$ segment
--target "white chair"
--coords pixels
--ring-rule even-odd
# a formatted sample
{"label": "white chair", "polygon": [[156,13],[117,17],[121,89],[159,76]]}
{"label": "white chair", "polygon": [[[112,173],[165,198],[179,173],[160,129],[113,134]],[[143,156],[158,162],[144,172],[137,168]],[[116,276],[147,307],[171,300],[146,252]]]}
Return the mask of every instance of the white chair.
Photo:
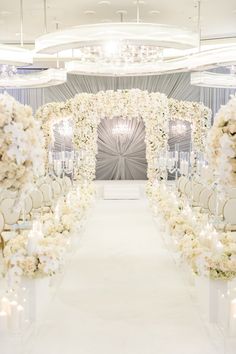
{"label": "white chair", "polygon": [[223,216],[225,224],[228,225],[226,224],[234,225],[236,229],[236,198],[231,198],[226,201],[223,207]]}
{"label": "white chair", "polygon": [[32,200],[30,196],[27,196],[24,201],[24,210],[26,215],[30,213],[31,212],[33,208],[33,204]]}
{"label": "white chair", "polygon": [[208,205],[209,199],[212,193],[212,191],[206,187],[203,187],[200,192],[199,195],[199,205],[204,211],[208,211],[209,210]]}
{"label": "white chair", "polygon": [[192,193],[193,197],[193,201],[196,207],[197,206],[199,205],[199,200],[200,194],[202,190],[205,187],[202,184],[198,183],[194,183],[193,186],[193,191]]}
{"label": "white chair", "polygon": [[180,182],[179,187],[181,193],[184,194],[185,186],[188,181],[189,180],[185,177],[184,176]]}
{"label": "white chair", "polygon": [[181,182],[183,181],[184,177],[185,176],[180,176],[177,181],[177,186],[178,190],[180,190]]}
{"label": "white chair", "polygon": [[44,205],[50,207],[52,204],[53,198],[53,194],[52,189],[50,184],[43,183],[40,187],[39,190],[42,192],[43,196]]}
{"label": "white chair", "polygon": [[191,198],[192,192],[192,183],[189,179],[185,185],[184,191],[185,195],[189,198]]}
{"label": "white chair", "polygon": [[32,201],[33,210],[34,209],[38,209],[42,207],[43,205],[43,194],[40,190],[36,189],[31,192],[30,197]]}
{"label": "white chair", "polygon": [[[217,216],[219,216],[223,215],[223,208],[226,200],[219,199],[216,192],[214,190],[209,197],[208,202],[208,208],[210,212],[212,215],[216,215],[216,206],[217,208]],[[218,202],[218,207],[217,205]]]}
{"label": "white chair", "polygon": [[5,224],[10,225],[16,224],[19,220],[21,211],[16,209],[15,206],[16,199],[7,198],[2,200],[0,206],[0,210],[3,215],[5,223]]}
{"label": "white chair", "polygon": [[54,198],[58,198],[62,193],[62,188],[60,184],[57,180],[53,180],[55,181],[51,181],[51,185]]}

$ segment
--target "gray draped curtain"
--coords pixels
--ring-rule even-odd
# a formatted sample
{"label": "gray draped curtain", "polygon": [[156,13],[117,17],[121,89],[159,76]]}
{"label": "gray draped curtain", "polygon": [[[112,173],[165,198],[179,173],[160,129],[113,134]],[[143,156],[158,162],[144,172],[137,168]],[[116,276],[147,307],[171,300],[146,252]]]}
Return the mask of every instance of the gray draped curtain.
{"label": "gray draped curtain", "polygon": [[[46,103],[54,101],[64,101],[72,97],[76,94],[82,92],[96,93],[101,90],[112,90],[137,88],[151,92],[164,92],[168,97],[172,97],[181,100],[185,100],[202,102],[207,106],[211,108],[213,112],[213,118],[221,104],[225,104],[229,99],[231,94],[236,94],[236,89],[223,89],[201,88],[190,85],[190,73],[177,73],[175,74],[171,74],[155,76],[120,77],[83,76],[72,75],[68,75],[68,80],[66,84],[43,89],[20,89],[8,90],[6,91],[22,103],[31,105],[35,111],[38,107]],[[0,90],[0,94],[4,92],[4,90]]]}
{"label": "gray draped curtain", "polygon": [[[98,152],[97,159],[96,178],[103,180],[123,179],[132,180],[143,180],[147,178],[146,175],[147,166],[146,159],[146,152],[144,139],[145,137],[145,131],[143,121],[135,119],[131,120],[125,120],[121,118],[115,118],[111,119],[107,118],[102,120],[98,128]],[[113,135],[113,128],[121,122],[125,122],[129,129],[129,134],[125,135]]]}

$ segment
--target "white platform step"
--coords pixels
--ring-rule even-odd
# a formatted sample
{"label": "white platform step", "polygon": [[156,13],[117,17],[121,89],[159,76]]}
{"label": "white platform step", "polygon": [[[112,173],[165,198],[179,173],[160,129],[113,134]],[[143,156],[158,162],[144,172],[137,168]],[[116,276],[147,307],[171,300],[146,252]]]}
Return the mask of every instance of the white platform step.
{"label": "white platform step", "polygon": [[104,185],[103,196],[104,199],[112,199],[129,200],[140,199],[140,189],[139,185],[125,184],[121,184],[123,185]]}

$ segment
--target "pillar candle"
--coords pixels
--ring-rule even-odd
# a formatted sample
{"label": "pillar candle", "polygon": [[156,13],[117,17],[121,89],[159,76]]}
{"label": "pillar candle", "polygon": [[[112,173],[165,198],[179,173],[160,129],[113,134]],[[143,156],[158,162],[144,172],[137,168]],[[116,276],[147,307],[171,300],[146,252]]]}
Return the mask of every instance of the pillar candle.
{"label": "pillar candle", "polygon": [[32,231],[31,231],[28,236],[27,250],[29,255],[31,255],[35,252],[36,248],[36,240]]}
{"label": "pillar candle", "polygon": [[236,320],[236,298],[232,300],[231,303],[231,311],[230,309],[231,313],[231,317]]}
{"label": "pillar candle", "polygon": [[8,316],[7,312],[3,311],[1,311],[0,314],[0,333],[3,332],[5,332],[7,330],[8,324]]}
{"label": "pillar candle", "polygon": [[18,326],[19,330],[23,329],[24,323],[24,307],[20,305],[18,305],[17,308],[18,316],[17,314],[18,320]]}
{"label": "pillar candle", "polygon": [[2,311],[8,313],[6,314],[10,315],[10,301],[5,297],[4,296],[1,300],[1,307]]}
{"label": "pillar candle", "polygon": [[17,306],[18,308],[18,305],[16,301],[12,301],[11,303],[10,301],[11,315],[9,317],[9,329],[14,332],[18,330],[18,322],[19,320]]}

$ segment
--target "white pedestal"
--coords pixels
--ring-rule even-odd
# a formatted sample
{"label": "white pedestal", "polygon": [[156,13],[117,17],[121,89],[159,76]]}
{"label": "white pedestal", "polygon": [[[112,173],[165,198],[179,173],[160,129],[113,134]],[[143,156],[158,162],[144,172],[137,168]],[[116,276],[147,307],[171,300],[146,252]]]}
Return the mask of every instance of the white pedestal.
{"label": "white pedestal", "polygon": [[30,323],[34,323],[42,320],[45,313],[49,306],[51,299],[52,299],[53,289],[50,285],[51,277],[44,277],[46,278],[31,279],[23,278],[22,281],[21,293],[20,294],[22,303],[24,304],[25,310],[25,315],[27,319],[28,319]]}

